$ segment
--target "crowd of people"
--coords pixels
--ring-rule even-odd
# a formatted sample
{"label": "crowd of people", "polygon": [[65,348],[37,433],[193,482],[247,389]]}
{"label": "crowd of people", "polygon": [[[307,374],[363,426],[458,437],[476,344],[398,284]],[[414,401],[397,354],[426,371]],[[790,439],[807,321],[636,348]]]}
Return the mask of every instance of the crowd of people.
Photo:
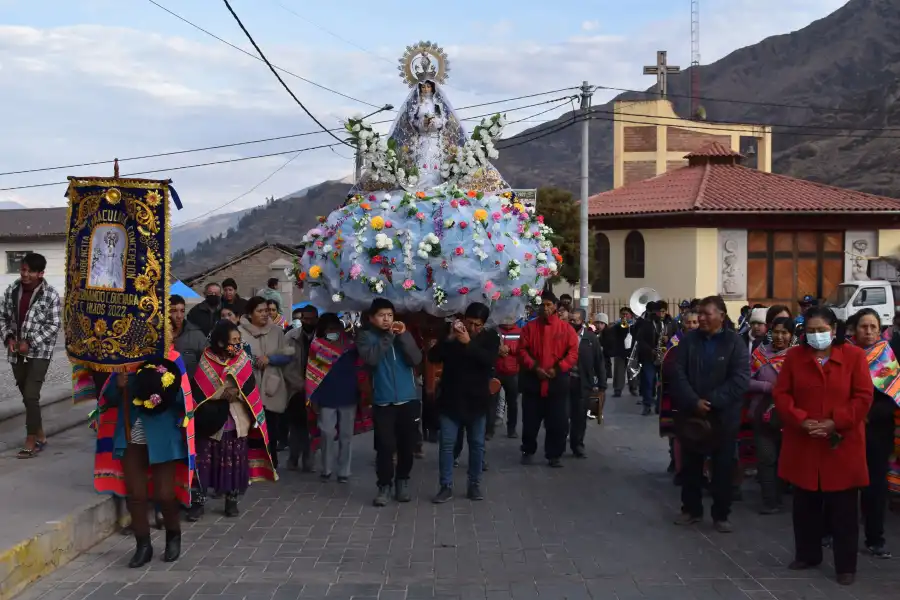
{"label": "crowd of people", "polygon": [[[482,476],[487,469],[486,445],[505,423],[507,438],[521,438],[521,463],[533,464],[544,426],[543,455],[549,468],[561,468],[567,444],[573,458],[586,458],[585,433],[588,418],[602,419],[608,378],[612,381],[612,398],[621,398],[627,386],[645,416],[658,413],[660,435],[669,439],[670,471],[681,490],[682,511],[674,523],[689,527],[703,520],[705,490],[712,497],[711,518],[717,532],[732,533],[731,503],[741,500],[747,474],[755,475],[761,493],[760,515],[780,513],[785,495],[791,494],[795,549],[792,570],[812,569],[822,563],[824,547],[833,547],[838,582],[849,585],[855,579],[860,517],[867,551],[874,557],[889,558],[884,525],[890,498],[900,492],[900,367],[893,347],[900,342],[900,322],[883,325],[876,311],[864,308],[842,324],[829,309],[803,298],[804,314],[795,317],[787,306],[749,307],[732,323],[721,296],[683,302],[673,318],[665,302],[651,302],[639,317],[625,306],[614,324],[601,312],[592,319],[568,297],[545,291],[535,312],[491,326],[490,307],[477,301],[450,319],[397,314],[389,300],[378,297],[356,324],[308,305],[287,314],[276,292],[240,298],[234,280],[206,285],[204,301],[187,311],[182,296],[168,299],[173,346],[167,356],[143,363],[134,373],[109,376],[75,368],[76,398],[92,385],[97,400],[95,488],[126,498],[137,548],[129,566],[137,568],[151,561],[150,514],[167,533],[163,560],[179,559],[181,505],[189,522],[201,519],[211,499],[221,499],[224,516],[238,516],[240,498],[255,481],[277,481],[281,453],[286,453],[288,471],[316,472],[323,482],[347,483],[354,474],[352,455],[355,434],[375,430],[375,507],[412,501],[410,476],[426,442],[437,442],[439,463],[434,504],[446,503],[454,497],[454,468],[467,445],[466,498],[483,500]],[[34,458],[46,444],[39,413],[40,369],[46,369],[59,330],[59,297],[41,276],[47,262],[37,254],[23,259],[20,279],[7,290],[0,308],[0,327],[26,407],[27,439],[19,458]]]}

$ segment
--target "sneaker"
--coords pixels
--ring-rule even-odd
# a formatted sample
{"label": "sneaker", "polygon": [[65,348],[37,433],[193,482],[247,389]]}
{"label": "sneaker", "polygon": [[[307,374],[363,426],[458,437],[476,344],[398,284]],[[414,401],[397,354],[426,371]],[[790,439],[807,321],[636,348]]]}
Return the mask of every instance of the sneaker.
{"label": "sneaker", "polygon": [[733,533],[734,529],[733,525],[727,520],[723,520],[714,522],[714,528],[717,532],[725,534],[726,533]]}
{"label": "sneaker", "polygon": [[866,547],[869,553],[874,557],[882,559],[888,559],[892,558],[892,554],[889,550],[885,549],[883,545],[879,545],[873,546],[867,545]]}
{"label": "sneaker", "polygon": [[330,473],[321,473],[319,476],[320,481],[324,483],[330,481],[332,474]]}
{"label": "sneaker", "polygon": [[533,455],[524,453],[522,453],[521,458],[521,464],[525,465],[529,465],[533,464]]}
{"label": "sneaker", "polygon": [[572,450],[573,455],[575,458],[582,459],[587,459],[583,445]]}
{"label": "sneaker", "polygon": [[395,482],[395,499],[399,502],[403,503],[410,502],[411,498],[408,479],[400,479]]}
{"label": "sneaker", "polygon": [[349,482],[349,477],[345,476],[338,476],[337,478],[337,482],[343,484],[345,484]]}
{"label": "sneaker", "polygon": [[390,500],[391,490],[391,486],[387,485],[388,486],[379,486],[377,494],[373,501],[373,505],[377,507],[382,507],[387,506]]}
{"label": "sneaker", "polygon": [[489,467],[488,466],[488,462],[485,460],[483,460],[483,462],[482,471],[484,472],[488,471]]}
{"label": "sneaker", "polygon": [[688,513],[682,513],[673,521],[675,525],[682,526],[692,526],[702,521],[702,517],[692,515]]}
{"label": "sneaker", "polygon": [[466,496],[469,500],[474,501],[480,501],[484,499],[484,497],[481,491],[479,483],[471,483],[468,487]]}
{"label": "sneaker", "polygon": [[452,487],[448,486],[442,486],[437,495],[432,498],[432,503],[437,504],[442,504],[447,502],[452,499],[453,495]]}
{"label": "sneaker", "polygon": [[560,459],[556,458],[557,459],[549,459],[548,463],[551,468],[560,468],[564,467]]}
{"label": "sneaker", "polygon": [[453,467],[456,468],[460,467],[459,466],[459,461],[458,459],[454,459],[453,463]]}

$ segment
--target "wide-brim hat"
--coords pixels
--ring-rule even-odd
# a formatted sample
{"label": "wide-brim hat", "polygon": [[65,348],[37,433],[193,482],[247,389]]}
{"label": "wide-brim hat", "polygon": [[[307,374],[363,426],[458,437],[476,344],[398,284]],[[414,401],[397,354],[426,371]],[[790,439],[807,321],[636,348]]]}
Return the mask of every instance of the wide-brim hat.
{"label": "wide-brim hat", "polygon": [[162,412],[169,408],[175,401],[181,388],[182,371],[176,363],[167,359],[155,359],[144,362],[136,371],[133,391],[134,395],[132,403],[141,410],[150,413],[157,413]]}

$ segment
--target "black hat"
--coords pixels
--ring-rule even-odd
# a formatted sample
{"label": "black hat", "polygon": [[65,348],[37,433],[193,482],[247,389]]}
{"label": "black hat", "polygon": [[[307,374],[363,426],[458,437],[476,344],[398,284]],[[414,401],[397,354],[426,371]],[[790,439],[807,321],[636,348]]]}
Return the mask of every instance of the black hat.
{"label": "black hat", "polygon": [[145,362],[136,370],[134,383],[135,397],[132,404],[149,413],[157,413],[165,411],[176,400],[178,393],[181,389],[181,381],[182,373],[179,367],[175,362],[165,359],[158,359]]}

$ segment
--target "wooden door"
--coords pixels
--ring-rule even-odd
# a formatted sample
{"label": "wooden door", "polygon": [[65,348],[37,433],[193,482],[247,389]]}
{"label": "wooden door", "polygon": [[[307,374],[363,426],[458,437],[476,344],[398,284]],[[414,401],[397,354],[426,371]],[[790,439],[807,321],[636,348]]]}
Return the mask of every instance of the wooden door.
{"label": "wooden door", "polygon": [[844,264],[843,246],[844,236],[842,232],[778,231],[748,231],[748,301],[751,305],[757,303],[766,305],[785,304],[796,309],[798,299],[807,294],[819,298],[827,297],[842,280]]}

